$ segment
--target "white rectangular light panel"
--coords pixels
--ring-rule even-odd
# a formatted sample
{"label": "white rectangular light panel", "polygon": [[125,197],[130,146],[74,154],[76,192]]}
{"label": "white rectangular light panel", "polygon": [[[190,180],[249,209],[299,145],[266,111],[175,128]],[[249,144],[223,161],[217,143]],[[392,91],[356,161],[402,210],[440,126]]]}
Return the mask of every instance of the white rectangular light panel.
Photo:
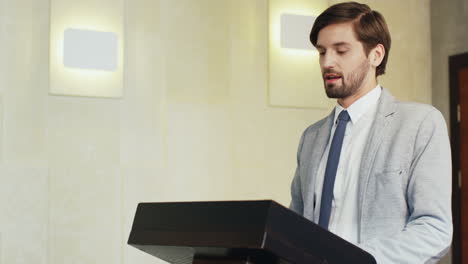
{"label": "white rectangular light panel", "polygon": [[282,48],[298,49],[309,50],[315,50],[309,39],[310,32],[316,18],[312,16],[299,15],[289,14],[282,14],[281,17],[281,36],[280,34]]}
{"label": "white rectangular light panel", "polygon": [[117,69],[118,59],[118,39],[116,34],[111,32],[103,32],[97,31],[67,28],[64,33],[64,46],[63,63],[65,67],[74,68],[98,70],[110,71],[114,71]]}

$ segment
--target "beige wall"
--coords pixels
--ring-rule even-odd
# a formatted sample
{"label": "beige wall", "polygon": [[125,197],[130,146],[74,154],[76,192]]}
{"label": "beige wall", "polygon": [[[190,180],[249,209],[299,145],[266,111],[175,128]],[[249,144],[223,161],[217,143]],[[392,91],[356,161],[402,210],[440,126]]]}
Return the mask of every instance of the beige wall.
{"label": "beige wall", "polygon": [[[300,133],[309,124],[326,115],[330,110],[268,107],[267,64],[268,0],[146,0],[126,1],[126,62],[124,98],[108,99],[48,96],[48,0],[0,0],[0,128],[0,180],[0,263],[14,264],[19,263],[57,264],[68,263],[159,263],[155,259],[127,246],[126,241],[136,205],[142,201],[216,200],[233,199],[274,199],[286,206],[289,202],[289,183],[295,168],[295,154]],[[387,74],[381,82],[401,99],[431,102],[431,71],[429,23],[429,2],[396,0],[390,4],[385,1],[368,1],[372,7],[381,10],[388,20],[394,41]]]}
{"label": "beige wall", "polygon": [[449,0],[445,1],[431,0],[431,7],[432,51],[433,64],[432,65],[432,82],[433,104],[443,113],[446,120],[449,121],[449,70],[448,57],[452,55],[468,52],[468,1],[464,0]]}

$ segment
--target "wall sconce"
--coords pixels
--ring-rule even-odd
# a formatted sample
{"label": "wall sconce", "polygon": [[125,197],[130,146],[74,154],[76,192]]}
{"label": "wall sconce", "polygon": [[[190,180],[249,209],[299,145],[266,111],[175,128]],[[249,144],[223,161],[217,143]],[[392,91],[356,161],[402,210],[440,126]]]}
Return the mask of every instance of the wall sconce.
{"label": "wall sconce", "polygon": [[300,108],[328,109],[332,108],[335,102],[327,97],[323,89],[323,81],[321,71],[319,64],[319,55],[309,40],[310,31],[315,21],[316,16],[325,10],[329,5],[329,0],[290,0],[286,1],[282,0],[268,0],[269,31],[268,72],[268,94],[269,106],[274,107]]}
{"label": "wall sconce", "polygon": [[49,62],[49,95],[94,97],[105,98],[119,98],[123,97],[124,77],[124,52],[125,38],[124,15],[124,0],[50,0],[50,39]]}
{"label": "wall sconce", "polygon": [[316,17],[312,16],[299,15],[291,14],[282,14],[280,20],[281,28],[280,37],[281,47],[284,48],[296,49],[309,50],[316,50],[310,42],[309,37],[310,31],[315,21]]}
{"label": "wall sconce", "polygon": [[105,32],[67,28],[64,32],[64,44],[63,65],[70,68],[89,69],[93,70],[114,71],[117,69],[118,55],[118,39],[116,34],[111,32]]}

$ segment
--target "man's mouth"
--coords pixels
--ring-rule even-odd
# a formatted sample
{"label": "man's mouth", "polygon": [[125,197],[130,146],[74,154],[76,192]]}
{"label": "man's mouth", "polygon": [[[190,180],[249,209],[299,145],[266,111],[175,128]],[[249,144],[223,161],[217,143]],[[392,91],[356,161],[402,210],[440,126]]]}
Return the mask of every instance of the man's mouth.
{"label": "man's mouth", "polygon": [[324,74],[324,79],[327,84],[329,83],[333,83],[341,79],[342,77],[341,75],[332,73],[326,73],[328,74]]}

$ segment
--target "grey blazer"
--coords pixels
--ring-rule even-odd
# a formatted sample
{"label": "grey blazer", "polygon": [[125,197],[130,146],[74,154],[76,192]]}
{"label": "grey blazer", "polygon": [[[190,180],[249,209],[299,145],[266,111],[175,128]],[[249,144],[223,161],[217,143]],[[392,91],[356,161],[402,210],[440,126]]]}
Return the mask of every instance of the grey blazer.
{"label": "grey blazer", "polygon": [[[365,148],[360,167],[359,184],[359,227],[359,246],[373,255],[379,263],[435,263],[448,251],[452,238],[451,199],[451,156],[446,124],[440,112],[430,105],[397,101],[387,90],[383,89],[374,121]],[[301,137],[297,157],[297,167],[291,188],[292,199],[290,208],[310,220],[314,220],[314,193],[316,176],[320,161],[330,137],[334,114],[333,111],[329,116],[308,127]]]}

